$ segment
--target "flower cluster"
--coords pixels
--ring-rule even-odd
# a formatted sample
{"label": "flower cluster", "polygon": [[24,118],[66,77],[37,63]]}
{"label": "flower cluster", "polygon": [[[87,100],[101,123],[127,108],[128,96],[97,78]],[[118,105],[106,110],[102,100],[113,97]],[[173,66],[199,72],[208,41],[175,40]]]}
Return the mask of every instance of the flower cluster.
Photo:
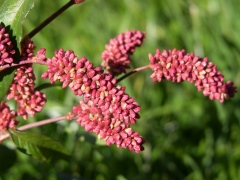
{"label": "flower cluster", "polygon": [[[35,74],[34,76],[32,64],[25,64],[27,65],[22,65],[16,69],[14,78],[8,92],[7,99],[12,99],[14,98],[17,102],[17,115],[22,116],[25,120],[29,117],[27,115],[34,116],[35,112],[40,112],[46,102],[46,98],[45,94],[41,93],[41,92],[34,89],[35,83],[34,84],[35,78]],[[33,58],[34,58],[34,55],[33,50],[35,47],[33,43],[30,39],[25,39],[27,40],[22,43],[21,61],[26,60]]]}
{"label": "flower cluster", "polygon": [[49,78],[51,84],[58,80],[63,83],[62,88],[69,86],[74,93],[79,96],[83,95],[83,99],[79,101],[79,105],[73,108],[73,113],[78,115],[77,121],[81,126],[85,127],[85,130],[93,132],[98,135],[100,139],[106,141],[107,145],[116,144],[117,147],[128,148],[136,152],[140,152],[143,148],[144,139],[136,132],[131,131],[130,124],[135,124],[136,120],[140,118],[139,114],[140,108],[137,102],[135,102],[133,98],[129,97],[125,92],[125,88],[116,85],[116,79],[111,74],[103,73],[102,69],[97,67],[93,67],[93,64],[84,57],[79,59],[72,50],[65,51],[62,49],[55,51],[55,56],[52,58],[47,60],[48,65],[48,69],[42,76],[42,78]]}
{"label": "flower cluster", "polygon": [[7,64],[11,64],[13,62],[13,58],[12,57],[15,53],[14,47],[12,42],[11,41],[8,33],[5,33],[5,28],[0,25],[0,66]]}
{"label": "flower cluster", "polygon": [[[35,47],[32,41],[26,37],[21,44],[21,52],[20,63],[15,72],[14,78],[7,95],[7,99],[15,99],[17,102],[17,112],[11,111],[4,101],[0,102],[0,131],[8,128],[14,127],[19,123],[15,119],[17,115],[27,119],[29,115],[34,116],[35,112],[40,112],[46,102],[46,95],[35,89],[35,77],[33,70],[32,63],[36,60],[38,63],[47,65],[48,69],[42,76],[43,79],[50,79],[51,85],[57,81],[62,82],[62,88],[68,87],[73,91],[75,95],[83,97],[77,106],[74,106],[70,114],[76,117],[76,121],[87,131],[92,132],[98,135],[99,139],[103,139],[107,145],[115,144],[117,147],[126,148],[137,153],[143,150],[143,144],[145,141],[138,133],[133,131],[130,125],[135,123],[140,117],[139,115],[140,107],[136,101],[125,92],[126,88],[118,85],[114,76],[125,72],[131,61],[130,55],[134,53],[136,47],[141,45],[145,39],[145,33],[135,30],[132,31],[128,30],[126,32],[118,35],[115,39],[111,39],[110,43],[105,46],[106,50],[102,54],[103,61],[101,65],[105,68],[106,72],[99,67],[94,67],[92,63],[84,57],[80,58],[71,50],[64,51],[63,49],[57,50],[53,58],[46,59],[45,53],[46,49],[40,49],[35,56],[33,52]],[[150,77],[155,81],[161,82],[162,78],[176,82],[188,81],[195,84],[199,91],[203,91],[203,94],[211,99],[215,99],[224,102],[224,100],[234,96],[236,89],[230,81],[224,83],[224,76],[217,70],[215,65],[206,58],[200,58],[192,53],[188,54],[183,50],[164,50],[161,52],[158,48],[155,55],[149,54],[150,64],[141,69],[151,68],[153,72]],[[7,33],[4,28],[0,25],[0,66],[7,64],[11,65],[15,51]]]}
{"label": "flower cluster", "polygon": [[103,60],[101,65],[105,68],[107,72],[109,72],[114,75],[118,75],[122,73],[125,73],[127,68],[129,68],[129,65],[128,65],[131,61],[130,55],[134,52],[136,47],[141,45],[145,39],[145,33],[143,33],[137,30],[133,30],[133,31],[128,30],[124,33],[119,34],[116,38],[110,40],[110,43],[105,46],[105,50],[102,54],[102,58]]}
{"label": "flower cluster", "polygon": [[194,56],[194,53],[186,54],[184,50],[178,50],[174,49],[169,51],[165,50],[161,52],[158,48],[155,55],[149,54],[150,64],[149,65],[153,72],[150,77],[155,81],[160,81],[164,78],[168,80],[180,82],[185,81],[185,80],[195,84],[199,91],[203,91],[203,94],[211,99],[219,100],[220,102],[224,102],[224,99],[229,99],[227,98],[233,97],[236,91],[236,87],[234,87],[232,82],[228,81],[229,82],[224,83],[224,77],[221,72],[216,69],[216,65],[208,61],[208,58],[201,58],[197,56]]}
{"label": "flower cluster", "polygon": [[0,131],[3,130],[8,129],[6,128],[11,128],[15,127],[18,123],[19,122],[15,119],[16,117],[16,113],[15,111],[11,111],[7,105],[3,100],[1,103],[0,101]]}

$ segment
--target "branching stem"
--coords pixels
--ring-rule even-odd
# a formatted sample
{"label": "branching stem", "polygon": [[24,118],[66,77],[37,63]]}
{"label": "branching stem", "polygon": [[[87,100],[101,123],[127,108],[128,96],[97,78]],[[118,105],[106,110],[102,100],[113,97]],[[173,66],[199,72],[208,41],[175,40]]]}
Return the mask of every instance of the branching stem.
{"label": "branching stem", "polygon": [[127,73],[118,79],[117,78],[117,83],[121,81],[131,75],[135,73],[149,68],[149,65],[145,66],[144,66],[134,69],[131,71]]}

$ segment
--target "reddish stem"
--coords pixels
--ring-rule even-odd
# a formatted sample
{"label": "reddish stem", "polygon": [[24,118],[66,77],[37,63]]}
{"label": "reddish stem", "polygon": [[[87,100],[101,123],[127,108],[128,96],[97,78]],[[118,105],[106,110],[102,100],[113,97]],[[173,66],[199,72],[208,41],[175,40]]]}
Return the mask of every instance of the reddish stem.
{"label": "reddish stem", "polygon": [[135,69],[127,73],[118,79],[117,78],[117,83],[129,76],[135,73],[149,68],[149,65],[145,66],[143,66]]}
{"label": "reddish stem", "polygon": [[41,30],[46,26],[58,16],[70,7],[75,4],[78,4],[84,2],[84,0],[71,0],[63,6],[49,17],[44,21],[37,27],[34,29],[27,35],[26,34],[26,38],[28,36],[30,39],[34,36]]}
{"label": "reddish stem", "polygon": [[40,60],[36,59],[30,59],[32,60],[27,60],[21,61],[18,63],[17,64],[13,63],[10,65],[9,64],[1,66],[0,68],[0,72],[8,68],[19,66],[20,66],[24,64],[36,64],[47,65],[47,62],[45,61]]}
{"label": "reddish stem", "polygon": [[77,117],[75,116],[74,116],[71,114],[72,115],[67,114],[67,115],[54,118],[44,120],[32,123],[22,126],[18,128],[17,129],[17,130],[22,131],[29,129],[30,129],[41,126],[55,122],[67,119],[68,120],[73,120],[73,119]]}
{"label": "reddish stem", "polygon": [[[67,114],[67,115],[54,118],[44,120],[32,123],[22,126],[16,129],[19,131],[22,131],[33,128],[41,126],[52,123],[63,120],[72,120],[77,118],[77,115],[75,115],[71,112]],[[3,131],[5,132],[0,132],[0,143],[9,138],[10,136],[8,131]]]}

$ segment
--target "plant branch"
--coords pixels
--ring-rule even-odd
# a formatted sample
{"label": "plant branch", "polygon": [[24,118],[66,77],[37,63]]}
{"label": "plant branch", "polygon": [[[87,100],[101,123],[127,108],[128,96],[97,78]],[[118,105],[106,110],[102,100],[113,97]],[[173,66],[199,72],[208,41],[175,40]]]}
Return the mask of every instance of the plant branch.
{"label": "plant branch", "polygon": [[58,16],[70,7],[75,4],[78,4],[84,2],[84,0],[71,0],[63,6],[49,17],[44,21],[37,27],[34,29],[27,35],[26,34],[26,38],[28,36],[30,39],[34,36],[41,30],[46,26]]}
{"label": "plant branch", "polygon": [[[71,112],[66,115],[54,118],[44,120],[32,123],[22,126],[16,129],[19,131],[22,131],[33,128],[41,126],[52,123],[63,120],[72,120],[77,118],[77,115],[76,115]],[[0,143],[9,138],[10,136],[8,131],[5,131],[1,132],[0,130]]]}
{"label": "plant branch", "polygon": [[127,73],[118,79],[117,78],[117,83],[121,81],[127,77],[135,73],[149,68],[149,65],[145,66],[143,66],[139,68],[134,69],[131,71]]}
{"label": "plant branch", "polygon": [[32,123],[22,126],[18,128],[17,129],[17,130],[22,131],[29,129],[30,129],[41,126],[55,122],[66,119],[66,116],[61,116],[59,117],[53,118],[40,121]]}
{"label": "plant branch", "polygon": [[24,64],[36,64],[47,65],[47,62],[42,60],[38,60],[37,58],[34,58],[30,59],[21,61],[18,63],[13,63],[9,65],[9,64],[1,66],[0,67],[0,72],[8,68],[14,67],[16,66],[20,66]]}

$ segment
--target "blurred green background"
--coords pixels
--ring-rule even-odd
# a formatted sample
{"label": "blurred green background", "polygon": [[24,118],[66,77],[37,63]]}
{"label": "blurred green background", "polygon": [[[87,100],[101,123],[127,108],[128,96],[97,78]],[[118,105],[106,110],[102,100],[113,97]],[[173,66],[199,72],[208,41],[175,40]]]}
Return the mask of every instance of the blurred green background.
{"label": "blurred green background", "polygon": [[[64,121],[31,130],[31,132],[40,133],[62,142],[73,155],[72,160],[67,162],[61,160],[54,164],[48,164],[32,159],[25,155],[15,151],[11,141],[5,141],[0,147],[0,179],[13,180],[19,179],[28,180],[39,180],[43,179],[58,180],[106,180],[142,180],[146,179],[157,180],[229,180],[240,180],[240,94],[222,104],[217,101],[211,101],[196,89],[194,85],[187,83],[175,83],[164,81],[154,84],[150,78],[151,70],[144,70],[119,83],[127,87],[127,91],[141,106],[141,118],[136,125],[132,126],[134,130],[139,132],[146,140],[144,153],[136,154],[125,149],[119,149],[114,146],[105,146],[104,142],[97,140],[94,134],[85,132],[77,123]],[[204,0],[200,1],[194,0],[177,1],[173,0],[164,1],[154,0],[149,1],[141,0],[116,0],[112,1],[94,0],[87,0],[83,4],[74,6],[69,9],[33,38],[37,48],[46,47],[48,57],[53,56],[54,50],[61,48],[74,50],[80,57],[85,56],[97,66],[101,64],[101,54],[109,40],[118,34],[127,30],[137,29],[147,32],[146,40],[141,47],[136,49],[133,59],[132,68],[148,65],[148,53],[155,53],[156,48],[165,49],[184,49],[188,52],[194,51],[196,55],[203,57],[208,56],[209,60],[217,64],[218,68],[224,75],[226,80],[231,80],[240,88],[240,22],[239,0]],[[72,106],[78,103],[79,98],[74,97],[72,92],[67,89],[63,90],[59,87],[53,87],[42,91],[48,96],[48,101],[42,112],[22,124],[28,123],[39,120],[63,115],[70,111]],[[37,0],[34,8],[27,17],[24,24],[25,35],[56,10],[68,1],[67,0],[49,1],[41,1]],[[36,66],[37,85],[48,82],[39,78],[45,67]]]}

